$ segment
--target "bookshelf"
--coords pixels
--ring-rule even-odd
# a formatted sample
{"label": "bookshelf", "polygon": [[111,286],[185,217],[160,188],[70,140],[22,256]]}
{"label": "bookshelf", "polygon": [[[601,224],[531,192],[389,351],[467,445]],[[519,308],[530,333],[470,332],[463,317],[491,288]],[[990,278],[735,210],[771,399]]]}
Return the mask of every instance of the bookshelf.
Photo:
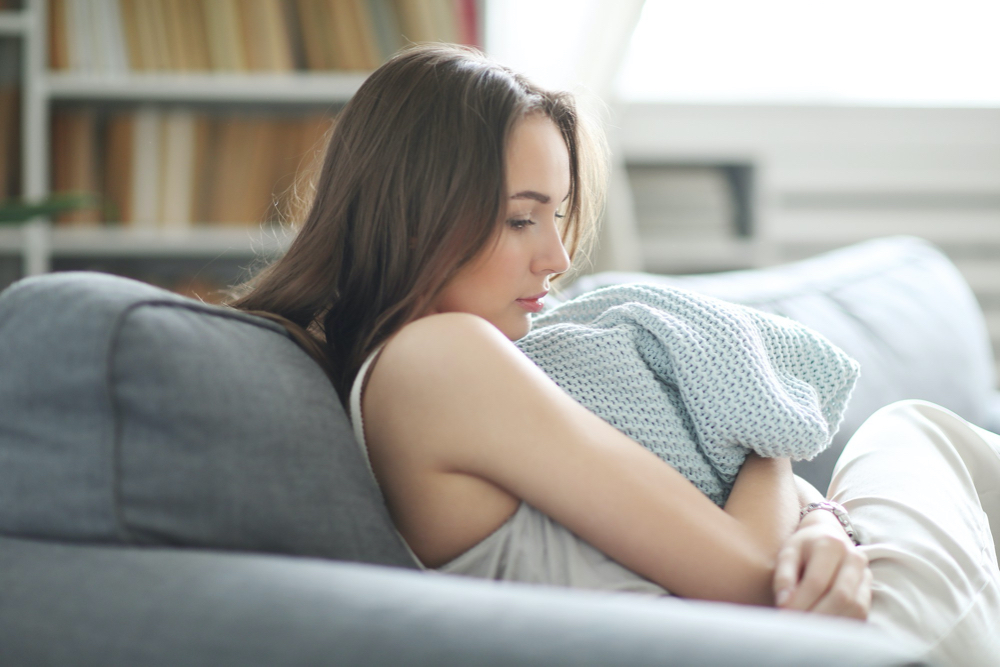
{"label": "bookshelf", "polygon": [[[9,2],[0,2],[0,200],[20,196],[23,190],[23,148],[19,139],[23,120],[22,106],[24,85],[23,78],[23,56],[24,46],[29,30],[29,22],[19,4]],[[0,228],[0,286],[20,276],[23,237],[20,230],[13,232]]]}
{"label": "bookshelf", "polygon": [[301,191],[322,156],[325,137],[340,108],[350,99],[370,71],[406,41],[451,41],[482,44],[483,0],[137,0],[0,0],[0,42],[15,41],[19,73],[19,192],[3,193],[32,203],[59,192],[87,191],[97,195],[94,204],[76,211],[43,216],[18,224],[0,223],[0,289],[19,277],[60,270],[91,269],[127,275],[212,299],[190,285],[221,287],[246,277],[248,266],[284,250],[291,238]]}

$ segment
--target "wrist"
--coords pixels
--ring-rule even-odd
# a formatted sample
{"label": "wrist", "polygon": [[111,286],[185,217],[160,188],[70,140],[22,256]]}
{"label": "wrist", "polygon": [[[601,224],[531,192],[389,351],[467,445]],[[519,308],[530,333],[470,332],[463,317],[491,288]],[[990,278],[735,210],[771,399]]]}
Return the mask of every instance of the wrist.
{"label": "wrist", "polygon": [[805,505],[800,511],[800,527],[818,524],[824,524],[828,526],[837,525],[856,547],[860,542],[857,532],[846,511],[841,505],[832,501],[823,500]]}

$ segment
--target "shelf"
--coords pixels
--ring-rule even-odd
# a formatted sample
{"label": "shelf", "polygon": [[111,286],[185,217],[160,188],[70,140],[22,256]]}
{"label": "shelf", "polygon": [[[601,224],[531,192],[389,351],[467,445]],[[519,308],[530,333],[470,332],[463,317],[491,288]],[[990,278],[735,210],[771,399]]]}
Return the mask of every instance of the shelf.
{"label": "shelf", "polygon": [[0,11],[0,37],[19,37],[27,34],[30,23],[29,15],[23,11],[18,11],[8,10],[6,11]]}
{"label": "shelf", "polygon": [[115,228],[53,228],[51,235],[51,253],[53,257],[185,257],[246,257],[274,255],[284,251],[295,233],[281,228],[235,227],[230,228],[220,227],[173,230],[150,230]]}
{"label": "shelf", "polygon": [[364,72],[335,73],[247,74],[213,73],[195,74],[89,75],[70,73],[52,73],[45,77],[42,84],[48,96],[54,100],[130,101],[153,102],[247,102],[297,104],[312,103],[317,104],[342,103],[351,98],[369,74]]}

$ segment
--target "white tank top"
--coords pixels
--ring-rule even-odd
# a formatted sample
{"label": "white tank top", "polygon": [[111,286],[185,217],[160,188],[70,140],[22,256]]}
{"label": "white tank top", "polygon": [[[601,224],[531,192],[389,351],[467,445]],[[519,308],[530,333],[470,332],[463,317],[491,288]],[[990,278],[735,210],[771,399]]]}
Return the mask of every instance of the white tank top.
{"label": "white tank top", "polygon": [[[490,535],[448,563],[438,568],[439,572],[490,579],[566,586],[576,588],[669,595],[664,588],[632,572],[607,556],[543,513],[522,501],[516,511]],[[349,402],[350,416],[355,436],[369,470],[374,478],[366,444],[361,406],[361,397],[370,367],[381,351],[381,347],[370,354],[359,371],[352,386]],[[407,549],[422,569],[426,568],[407,545]]]}

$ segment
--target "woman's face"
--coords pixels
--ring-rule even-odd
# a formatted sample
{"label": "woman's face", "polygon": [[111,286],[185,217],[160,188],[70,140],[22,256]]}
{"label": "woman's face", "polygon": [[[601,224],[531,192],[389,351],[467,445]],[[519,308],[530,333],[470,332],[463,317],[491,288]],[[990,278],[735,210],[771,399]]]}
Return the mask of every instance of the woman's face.
{"label": "woman's face", "polygon": [[506,180],[508,188],[504,221],[498,240],[451,279],[435,302],[431,312],[465,312],[478,315],[489,321],[512,341],[522,337],[530,330],[530,313],[539,311],[551,277],[569,269],[570,261],[561,239],[557,221],[570,187],[569,153],[560,132],[551,120],[540,114],[533,114],[516,123],[507,148]]}

